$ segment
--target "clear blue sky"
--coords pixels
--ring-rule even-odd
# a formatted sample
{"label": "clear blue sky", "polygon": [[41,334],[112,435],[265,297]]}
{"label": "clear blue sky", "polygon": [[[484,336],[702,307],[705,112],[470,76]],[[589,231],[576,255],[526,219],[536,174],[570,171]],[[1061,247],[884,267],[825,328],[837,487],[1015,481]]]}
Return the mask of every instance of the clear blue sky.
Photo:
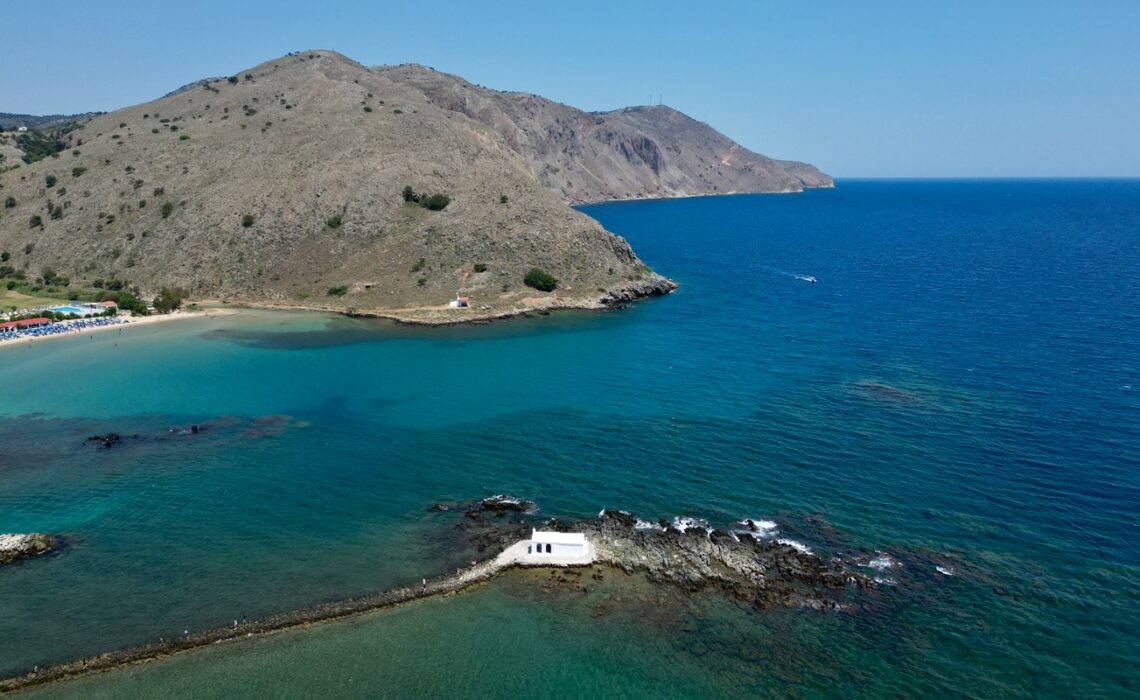
{"label": "clear blue sky", "polygon": [[3,42],[0,51],[0,111],[42,114],[108,110],[154,98],[197,78],[230,74],[293,50],[332,48],[367,65],[419,62],[494,88],[533,92],[589,110],[605,110],[658,99],[710,124],[748,147],[770,156],[810,161],[838,177],[979,176],[1140,176],[1140,0],[891,2],[804,0],[737,2],[540,2],[370,2],[63,0],[47,4],[0,0]]}

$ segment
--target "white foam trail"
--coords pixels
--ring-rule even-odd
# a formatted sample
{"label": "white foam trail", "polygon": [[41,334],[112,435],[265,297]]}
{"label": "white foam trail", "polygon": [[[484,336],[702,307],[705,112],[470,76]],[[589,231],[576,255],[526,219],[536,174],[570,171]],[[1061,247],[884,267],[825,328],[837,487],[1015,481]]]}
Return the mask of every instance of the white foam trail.
{"label": "white foam trail", "polygon": [[954,576],[954,571],[953,567],[944,567],[939,565],[935,567],[936,571],[941,574],[945,576]]}
{"label": "white foam trail", "polygon": [[789,546],[803,554],[812,554],[812,550],[806,545],[797,541],[789,539],[782,539],[777,539],[778,544]]}
{"label": "white foam trail", "polygon": [[778,529],[778,525],[775,521],[763,519],[758,519],[746,518],[736,523],[745,527],[750,531],[765,534],[769,534],[773,533]]}
{"label": "white foam trail", "polygon": [[691,528],[702,529],[711,534],[712,529],[706,520],[686,516],[677,516],[672,519],[671,526],[682,533]]}
{"label": "white foam trail", "polygon": [[877,556],[871,558],[867,565],[869,567],[880,571],[887,570],[900,565],[888,555],[881,552],[876,552]]}

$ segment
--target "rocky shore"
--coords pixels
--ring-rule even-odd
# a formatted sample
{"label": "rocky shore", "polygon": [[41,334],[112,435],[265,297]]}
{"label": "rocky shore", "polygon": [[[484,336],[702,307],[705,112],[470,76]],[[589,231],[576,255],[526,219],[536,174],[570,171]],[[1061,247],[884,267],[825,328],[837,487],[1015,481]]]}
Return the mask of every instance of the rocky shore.
{"label": "rocky shore", "polygon": [[43,533],[11,533],[9,534],[0,534],[0,565],[7,564],[22,559],[35,556],[51,550],[55,544],[55,540],[51,535]]}
{"label": "rocky shore", "polygon": [[[21,675],[0,679],[0,693],[159,658],[212,644],[337,619],[429,597],[454,593],[525,565],[502,552],[530,535],[532,527],[584,533],[595,549],[593,581],[600,580],[600,566],[643,575],[651,582],[673,586],[684,591],[714,590],[761,607],[787,606],[819,610],[855,611],[859,594],[880,588],[878,581],[856,570],[866,565],[871,553],[850,552],[825,559],[800,542],[775,537],[773,524],[743,520],[731,528],[711,528],[705,522],[688,518],[647,522],[621,511],[603,510],[597,518],[580,520],[536,519],[539,507],[530,500],[498,494],[469,503],[435,503],[426,510],[451,520],[443,535],[450,551],[478,554],[477,562],[459,567],[454,573],[373,594],[277,614],[261,619],[180,636],[31,671]],[[5,535],[0,538],[19,538],[24,552],[51,546],[48,535]],[[583,592],[591,583],[576,575],[571,584]],[[891,557],[874,552],[889,567],[899,565]]]}

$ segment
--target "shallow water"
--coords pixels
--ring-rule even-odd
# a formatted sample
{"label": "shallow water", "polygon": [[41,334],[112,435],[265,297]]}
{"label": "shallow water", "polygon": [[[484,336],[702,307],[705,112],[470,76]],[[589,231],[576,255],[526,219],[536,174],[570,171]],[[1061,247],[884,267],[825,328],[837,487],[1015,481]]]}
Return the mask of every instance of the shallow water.
{"label": "shallow water", "polygon": [[[0,673],[417,580],[455,564],[438,517],[424,512],[427,504],[507,491],[538,500],[544,515],[590,516],[603,507],[624,508],[649,518],[687,513],[726,523],[744,516],[777,520],[781,533],[825,553],[838,540],[885,551],[920,551],[954,576],[924,570],[880,606],[849,617],[799,611],[754,611],[711,598],[663,605],[660,619],[543,594],[524,575],[464,594],[58,686],[53,693],[197,695],[288,693],[463,695],[496,679],[503,694],[734,696],[748,694],[1129,695],[1137,691],[1140,476],[1140,182],[844,182],[835,191],[599,205],[585,211],[628,238],[647,262],[683,285],[676,294],[617,312],[559,315],[480,327],[425,330],[336,317],[264,312],[142,327],[0,351],[0,531],[50,530],[70,538],[64,552],[0,570]],[[130,436],[110,451],[85,442],[85,436],[113,431]]]}

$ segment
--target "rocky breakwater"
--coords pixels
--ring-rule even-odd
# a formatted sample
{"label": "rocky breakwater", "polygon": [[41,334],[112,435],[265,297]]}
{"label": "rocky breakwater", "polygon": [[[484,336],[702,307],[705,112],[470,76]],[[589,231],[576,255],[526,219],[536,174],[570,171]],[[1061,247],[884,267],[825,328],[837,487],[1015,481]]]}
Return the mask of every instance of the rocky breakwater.
{"label": "rocky breakwater", "polygon": [[0,565],[6,564],[50,551],[55,546],[55,539],[50,535],[42,533],[10,533],[8,534],[0,534]]}

